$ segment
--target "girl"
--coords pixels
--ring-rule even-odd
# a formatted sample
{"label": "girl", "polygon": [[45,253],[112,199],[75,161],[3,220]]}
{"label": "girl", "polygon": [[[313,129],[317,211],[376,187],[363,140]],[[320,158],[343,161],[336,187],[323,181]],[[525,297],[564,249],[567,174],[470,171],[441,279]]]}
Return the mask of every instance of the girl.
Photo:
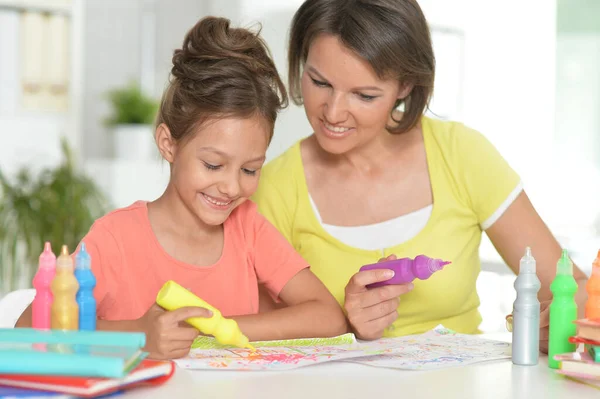
{"label": "girl", "polygon": [[[187,354],[198,331],[181,321],[191,317],[210,317],[209,311],[201,308],[187,308],[166,312],[154,303],[157,292],[167,280],[174,280],[217,308],[227,317],[233,317],[250,340],[264,340],[338,335],[347,331],[345,318],[334,298],[309,269],[308,265],[278,231],[258,213],[255,204],[247,200],[256,190],[267,147],[271,139],[278,110],[286,105],[286,92],[265,44],[258,35],[244,29],[232,29],[227,19],[208,17],[198,22],[185,37],[182,48],[174,52],[170,83],[163,96],[158,115],[155,140],[162,157],[170,164],[170,181],[163,195],[153,202],[139,201],[126,208],[114,211],[96,221],[83,241],[91,254],[93,271],[98,281],[94,294],[97,301],[98,330],[145,331],[147,338],[146,350],[155,358],[177,358]],[[259,314],[258,283],[265,285],[271,297],[288,305],[285,309]],[[16,326],[30,325],[29,307]]]}

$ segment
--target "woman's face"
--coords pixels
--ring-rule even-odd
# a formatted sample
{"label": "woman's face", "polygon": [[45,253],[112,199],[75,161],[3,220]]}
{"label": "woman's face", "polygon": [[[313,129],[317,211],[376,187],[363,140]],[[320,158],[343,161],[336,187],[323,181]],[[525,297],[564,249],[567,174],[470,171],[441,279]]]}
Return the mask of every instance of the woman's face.
{"label": "woman's face", "polygon": [[390,114],[397,99],[407,95],[409,91],[404,89],[396,79],[381,80],[369,64],[342,44],[336,36],[328,35],[319,35],[311,44],[302,77],[301,84],[305,110],[318,142],[325,151],[334,154],[343,154],[365,145],[381,134],[387,134],[386,127],[391,121]]}

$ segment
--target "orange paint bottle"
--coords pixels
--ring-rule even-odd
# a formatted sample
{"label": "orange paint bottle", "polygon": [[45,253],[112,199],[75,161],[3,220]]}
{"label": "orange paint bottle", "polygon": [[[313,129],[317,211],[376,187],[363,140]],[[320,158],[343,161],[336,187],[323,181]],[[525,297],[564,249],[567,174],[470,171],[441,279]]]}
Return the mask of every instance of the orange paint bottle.
{"label": "orange paint bottle", "polygon": [[586,285],[586,289],[588,296],[585,308],[585,317],[588,319],[595,319],[600,318],[600,250],[597,256],[592,265],[592,270],[590,276]]}

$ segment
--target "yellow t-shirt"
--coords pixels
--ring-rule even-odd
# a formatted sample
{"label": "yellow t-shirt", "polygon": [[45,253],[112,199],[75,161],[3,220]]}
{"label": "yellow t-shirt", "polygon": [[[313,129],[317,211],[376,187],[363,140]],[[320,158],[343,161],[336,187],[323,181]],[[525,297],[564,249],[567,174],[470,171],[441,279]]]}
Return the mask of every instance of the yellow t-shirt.
{"label": "yellow t-shirt", "polygon": [[520,178],[484,136],[460,123],[443,121],[422,117],[422,128],[433,197],[433,209],[426,226],[412,239],[381,251],[363,250],[346,245],[326,232],[315,215],[310,203],[300,151],[300,141],[263,168],[258,191],[253,198],[262,214],[279,230],[311,266],[311,270],[319,277],[339,302],[343,305],[345,285],[362,265],[376,262],[383,255],[395,254],[399,257],[414,257],[420,254],[453,262],[426,280],[415,279],[413,291],[403,296],[398,309],[399,317],[385,332],[385,336],[398,336],[424,332],[440,324],[463,333],[477,333],[481,318],[478,309],[480,303],[476,288],[476,282],[480,269],[479,247],[484,224],[493,218],[520,185]]}

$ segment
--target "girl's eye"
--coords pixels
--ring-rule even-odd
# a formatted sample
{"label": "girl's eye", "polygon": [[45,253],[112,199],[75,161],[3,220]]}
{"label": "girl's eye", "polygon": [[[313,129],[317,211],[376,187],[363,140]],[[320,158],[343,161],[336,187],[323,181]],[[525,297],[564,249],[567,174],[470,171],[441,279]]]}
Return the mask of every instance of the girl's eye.
{"label": "girl's eye", "polygon": [[376,96],[371,96],[359,93],[357,93],[360,98],[365,101],[371,101],[378,97]]}
{"label": "girl's eye", "polygon": [[329,84],[325,82],[319,81],[311,77],[311,79],[314,85],[318,87],[328,87],[329,85]]}
{"label": "girl's eye", "polygon": [[221,166],[219,165],[213,165],[203,161],[204,166],[209,170],[217,170],[221,168]]}
{"label": "girl's eye", "polygon": [[252,176],[256,175],[257,170],[252,170],[244,168],[241,170],[246,174]]}

